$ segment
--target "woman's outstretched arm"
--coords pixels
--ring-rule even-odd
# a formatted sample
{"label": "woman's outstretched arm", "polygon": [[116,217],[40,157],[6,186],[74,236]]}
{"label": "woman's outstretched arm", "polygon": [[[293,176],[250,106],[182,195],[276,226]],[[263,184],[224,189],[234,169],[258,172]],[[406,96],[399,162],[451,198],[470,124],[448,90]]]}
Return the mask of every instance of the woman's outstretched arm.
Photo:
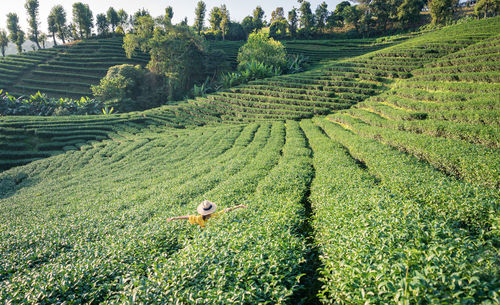
{"label": "woman's outstretched arm", "polygon": [[223,212],[227,212],[231,211],[235,209],[242,208],[246,208],[249,206],[243,205],[239,205],[237,206],[236,206],[224,209]]}
{"label": "woman's outstretched arm", "polygon": [[169,222],[173,220],[184,219],[189,219],[189,216],[177,216],[179,217],[175,217],[167,218],[167,222]]}

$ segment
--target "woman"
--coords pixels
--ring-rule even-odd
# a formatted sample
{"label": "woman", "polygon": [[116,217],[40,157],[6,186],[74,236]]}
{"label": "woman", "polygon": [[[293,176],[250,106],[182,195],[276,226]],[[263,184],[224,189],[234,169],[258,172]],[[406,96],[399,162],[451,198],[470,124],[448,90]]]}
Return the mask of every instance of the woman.
{"label": "woman", "polygon": [[218,213],[215,213],[217,207],[215,203],[205,200],[198,206],[197,210],[200,215],[181,216],[169,218],[168,217],[167,222],[174,220],[183,219],[188,219],[191,224],[199,224],[203,228],[211,217],[217,217],[221,214],[238,208],[248,208],[244,205],[240,205],[225,209]]}

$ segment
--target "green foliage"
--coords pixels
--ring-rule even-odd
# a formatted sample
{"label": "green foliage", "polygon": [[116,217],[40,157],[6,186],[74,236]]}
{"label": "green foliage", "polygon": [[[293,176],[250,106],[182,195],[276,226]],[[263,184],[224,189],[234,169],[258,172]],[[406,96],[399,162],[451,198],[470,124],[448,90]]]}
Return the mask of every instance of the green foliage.
{"label": "green foliage", "polygon": [[208,53],[203,38],[197,35],[188,27],[157,24],[150,16],[139,17],[136,23],[136,29],[135,33],[127,34],[124,39],[124,48],[129,58],[139,48],[150,53],[151,59],[147,66],[150,71],[165,78],[165,88],[168,100],[172,100],[182,97],[184,93],[191,89],[195,82],[201,81],[206,78],[206,73],[211,73],[212,71],[205,71],[206,64],[212,59],[206,54]]}
{"label": "green foliage", "polygon": [[315,26],[315,22],[313,12],[312,14],[310,3],[307,1],[302,1],[299,9],[300,15],[300,22],[301,26],[299,30],[299,34],[303,37],[309,38],[311,35],[313,31],[313,27]]}
{"label": "green foliage", "polygon": [[200,35],[204,25],[204,21],[206,13],[206,5],[203,1],[199,1],[195,10],[195,28],[197,31],[198,35]]}
{"label": "green foliage", "polygon": [[91,89],[95,97],[103,100],[104,101],[114,100],[113,104],[118,110],[123,111],[131,110],[141,108],[137,105],[123,105],[131,102],[131,100],[136,100],[142,93],[142,88],[145,76],[145,71],[139,66],[135,66],[127,64],[114,66],[108,69],[108,71],[105,77],[101,80],[100,85],[92,86]]}
{"label": "green foliage", "polygon": [[30,40],[35,42],[39,50],[41,48],[38,41],[39,31],[39,1],[37,0],[27,0],[25,4],[25,8],[28,14],[29,18],[28,22],[30,27],[29,38]]}
{"label": "green foliage", "polygon": [[97,14],[96,17],[96,25],[98,34],[102,36],[106,36],[108,33],[109,29],[109,25],[110,25],[107,19],[106,15],[102,14]]}
{"label": "green foliage", "polygon": [[85,38],[89,38],[91,31],[93,27],[93,14],[90,9],[88,4],[83,4],[82,2],[78,2],[73,4],[72,8],[73,10],[73,21],[79,34],[79,38],[81,39]]}
{"label": "green foliage", "polygon": [[246,68],[248,64],[257,63],[261,63],[264,65],[272,68],[281,70],[285,68],[286,60],[286,51],[284,46],[279,41],[275,41],[273,38],[269,38],[268,34],[261,32],[250,34],[247,43],[241,47],[238,53],[238,68],[241,70]]}
{"label": "green foliage", "polygon": [[118,25],[120,21],[120,18],[118,14],[114,8],[112,7],[111,7],[107,10],[106,15],[106,20],[109,25],[111,25],[113,33],[114,31],[115,33],[115,29]]}
{"label": "green foliage", "polygon": [[21,29],[19,25],[19,19],[16,13],[10,13],[8,14],[7,15],[7,28],[9,31],[9,37],[10,41],[17,45],[18,54],[22,54],[22,45],[24,42],[24,33]]}
{"label": "green foliage", "polygon": [[282,39],[286,37],[287,35],[288,22],[284,19],[279,19],[274,21],[271,25],[269,29],[269,35],[271,38],[278,39]]}
{"label": "green foliage", "polygon": [[496,0],[479,0],[475,6],[474,10],[476,15],[480,18],[494,17],[495,16],[500,15],[500,1]]}
{"label": "green foliage", "polygon": [[420,303],[431,297],[434,302],[444,303],[471,300],[478,302],[497,302],[498,269],[494,257],[497,250],[499,237],[496,231],[494,198],[499,195],[497,191],[481,188],[453,179],[412,157],[372,140],[365,139],[323,119],[314,119],[315,123],[321,127],[322,132],[309,121],[301,123],[312,146],[315,158],[316,177],[311,188],[311,203],[317,214],[313,223],[317,233],[317,242],[321,246],[323,263],[322,278],[323,286],[320,296],[324,303],[342,302],[349,303]]}
{"label": "green foliage", "polygon": [[264,17],[265,13],[261,6],[258,6],[254,9],[253,14],[253,18],[252,20],[253,26],[252,30],[254,30],[257,32],[261,30],[264,26]]}
{"label": "green foliage", "polygon": [[0,32],[0,50],[2,54],[3,57],[5,57],[5,52],[9,42],[7,34],[5,31],[6,30],[1,29]]}
{"label": "green foliage", "polygon": [[50,98],[39,92],[35,94],[25,97],[24,96],[17,98],[0,89],[0,116],[43,116],[66,115],[92,115],[99,114],[102,107],[102,103],[84,96],[80,100],[76,100],[65,98]]}
{"label": "green foliage", "polygon": [[428,5],[429,7],[432,18],[432,24],[444,24],[451,21],[455,12],[456,8],[458,4],[458,0],[431,0]]}

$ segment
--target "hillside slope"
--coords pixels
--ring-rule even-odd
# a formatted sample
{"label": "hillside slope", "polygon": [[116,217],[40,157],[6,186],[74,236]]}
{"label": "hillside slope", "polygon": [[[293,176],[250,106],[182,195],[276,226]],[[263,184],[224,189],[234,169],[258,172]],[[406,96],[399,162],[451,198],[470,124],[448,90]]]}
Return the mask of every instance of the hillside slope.
{"label": "hillside slope", "polygon": [[93,96],[89,86],[98,84],[100,80],[111,66],[128,63],[145,66],[149,60],[148,56],[141,52],[131,59],[127,58],[122,47],[122,37],[105,39],[88,40],[65,45],[60,45],[53,48],[24,53],[16,56],[9,56],[0,60],[0,67],[4,73],[0,78],[0,89],[4,89],[14,95],[26,95],[35,93],[39,91],[53,97],[62,97],[79,98],[83,96]]}
{"label": "hillside slope", "polygon": [[[262,80],[202,99],[135,113],[88,117],[1,117],[4,155],[12,156],[16,143],[33,151],[53,145],[56,155],[0,172],[0,303],[54,304],[62,302],[120,304],[126,303],[231,304],[451,304],[500,304],[499,225],[500,213],[498,115],[500,89],[498,75],[500,17],[443,28],[373,53],[334,62],[307,73]],[[285,107],[321,92],[352,98],[353,107],[316,117],[311,107],[290,121],[287,113],[267,121],[261,114],[240,120],[258,105],[237,108],[228,102],[223,111],[222,96],[235,101],[267,95],[267,103]],[[249,206],[210,220],[204,230],[182,221],[166,222],[167,217],[194,214],[197,203],[206,199],[216,202],[220,209],[240,204]],[[286,97],[272,96],[282,89]]]}
{"label": "hillside slope", "polygon": [[[0,127],[4,136],[0,139],[2,160],[0,167],[8,168],[62,152],[64,147],[84,143],[89,140],[105,137],[115,129],[120,129],[121,123],[114,127],[113,119],[125,123],[148,122],[145,126],[163,124],[174,126],[189,126],[221,121],[238,123],[272,119],[279,120],[309,118],[315,115],[327,114],[335,110],[349,108],[359,102],[388,90],[390,83],[397,79],[412,77],[411,71],[422,67],[428,63],[478,42],[486,41],[500,30],[500,18],[494,18],[486,21],[479,21],[445,28],[438,31],[424,34],[394,46],[360,56],[325,64],[313,70],[292,75],[285,75],[253,82],[193,100],[182,102],[177,106],[166,106],[141,113],[91,117],[91,125],[78,126],[73,117],[27,118],[19,117],[0,118]],[[108,126],[102,131],[99,126]],[[12,145],[13,138],[19,141]],[[135,127],[141,129],[140,124]],[[42,132],[46,128],[49,132]]]}

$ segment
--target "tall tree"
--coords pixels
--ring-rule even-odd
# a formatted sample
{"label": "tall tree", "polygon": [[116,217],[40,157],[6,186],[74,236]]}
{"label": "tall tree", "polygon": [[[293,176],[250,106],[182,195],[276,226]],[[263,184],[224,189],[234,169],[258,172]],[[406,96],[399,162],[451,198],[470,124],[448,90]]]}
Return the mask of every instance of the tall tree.
{"label": "tall tree", "polygon": [[174,16],[173,8],[170,6],[168,6],[165,10],[165,18],[167,22],[168,23],[172,24],[173,14]]}
{"label": "tall tree", "polygon": [[119,21],[118,20],[118,25],[122,27],[122,28],[126,27],[128,23],[128,19],[129,17],[127,13],[122,9],[120,9],[117,13]]}
{"label": "tall tree", "polygon": [[27,0],[25,4],[25,8],[27,11],[29,17],[28,22],[30,28],[29,35],[29,39],[34,42],[35,42],[39,50],[40,49],[41,49],[40,45],[38,41],[39,29],[39,25],[40,23],[38,19],[39,19],[39,4],[38,0]]}
{"label": "tall tree", "polygon": [[[120,20],[118,14],[114,8],[112,7],[110,7],[107,11],[106,15],[107,21],[108,24],[111,25],[112,29],[112,32],[115,32],[115,29],[118,24]],[[97,15],[96,17],[96,23],[97,21]]]}
{"label": "tall tree", "polygon": [[[62,5],[55,5],[51,10],[49,14],[49,18],[53,18],[56,28],[58,36],[62,41],[64,45],[65,42],[66,36],[66,13]],[[53,33],[52,32],[49,25],[49,32]]]}
{"label": "tall tree", "polygon": [[500,1],[498,0],[479,0],[475,7],[475,13],[479,18],[484,17],[482,18],[493,17],[499,15],[500,15]]}
{"label": "tall tree", "polygon": [[402,4],[398,7],[397,12],[397,17],[401,28],[405,28],[417,22],[420,16],[420,14],[425,4],[424,0],[404,0]]}
{"label": "tall tree", "polygon": [[298,17],[297,10],[298,9],[294,8],[292,10],[288,12],[288,28],[291,36],[294,37],[296,36],[298,24]]}
{"label": "tall tree", "polygon": [[220,25],[222,33],[223,39],[224,41],[230,21],[230,17],[229,12],[225,4],[223,4],[220,9],[221,15],[221,21]]}
{"label": "tall tree", "polygon": [[459,0],[431,0],[428,5],[432,18],[432,24],[444,24],[452,19],[457,7]]}
{"label": "tall tree", "polygon": [[201,34],[202,28],[203,30],[205,16],[206,12],[206,5],[203,1],[199,1],[195,10],[195,22],[194,26],[198,33],[199,34]]}
{"label": "tall tree", "polygon": [[326,2],[322,2],[317,8],[315,12],[316,20],[316,26],[319,31],[323,31],[326,25],[327,19],[329,15],[328,8],[328,6]]}
{"label": "tall tree", "polygon": [[245,32],[248,37],[248,34],[252,32],[254,29],[253,17],[251,16],[246,16],[243,20],[241,24],[243,29]]}
{"label": "tall tree", "polygon": [[18,54],[21,54],[23,50],[22,47],[22,46],[25,41],[25,32],[20,29],[19,28],[17,39],[15,43],[17,48]]}
{"label": "tall tree", "polygon": [[169,100],[172,100],[187,90],[192,88],[194,83],[204,79],[203,69],[205,65],[204,61],[206,57],[205,48],[202,38],[195,34],[189,27],[168,25],[166,28],[162,25],[155,24],[155,20],[151,17],[145,16],[138,19],[135,33],[127,34],[124,39],[124,48],[129,59],[138,47],[145,52],[149,52],[151,59],[148,65],[149,70],[154,73],[164,76]]}
{"label": "tall tree", "polygon": [[211,11],[209,16],[209,20],[212,30],[215,31],[220,30],[220,27],[222,19],[222,14],[219,7],[214,7]]}
{"label": "tall tree", "polygon": [[133,25],[134,31],[135,31],[137,27],[137,23],[140,17],[151,16],[149,12],[143,8],[144,9],[140,9],[131,16],[130,17],[130,23],[132,27]]}
{"label": "tall tree", "polygon": [[48,30],[50,34],[51,34],[53,39],[54,45],[57,45],[56,38],[56,33],[58,30],[58,28],[56,22],[56,16],[51,12],[48,17]]}
{"label": "tall tree", "polygon": [[3,57],[5,57],[5,53],[7,45],[8,47],[9,40],[6,31],[2,29],[0,29],[0,50],[2,54]]}
{"label": "tall tree", "polygon": [[85,4],[78,2],[73,4],[73,21],[78,30],[81,39],[83,39],[85,33],[85,38],[89,38],[91,31],[93,27],[93,14],[88,5],[89,4]]}
{"label": "tall tree", "polygon": [[277,7],[271,14],[271,18],[270,22],[271,24],[275,21],[285,19],[284,15],[284,11],[283,7]]}
{"label": "tall tree", "polygon": [[264,26],[264,17],[265,13],[261,6],[257,6],[255,10],[254,8],[253,14],[253,17],[254,29],[258,30],[257,31],[263,28]]}
{"label": "tall tree", "polygon": [[299,9],[300,13],[300,17],[301,29],[303,33],[307,36],[311,33],[314,26],[314,17],[312,13],[310,3],[307,1],[303,1]]}
{"label": "tall tree", "polygon": [[39,42],[41,45],[44,50],[46,47],[46,43],[48,38],[46,34],[41,32],[39,35]]}
{"label": "tall tree", "polygon": [[102,14],[97,14],[96,17],[96,25],[98,34],[103,36],[107,34],[109,29],[109,23],[106,15]]}
{"label": "tall tree", "polygon": [[17,14],[15,13],[11,13],[7,14],[7,28],[9,31],[9,37],[10,41],[16,44],[18,51],[19,55],[22,51],[22,45],[24,42],[24,33],[21,29],[19,25],[19,19]]}

